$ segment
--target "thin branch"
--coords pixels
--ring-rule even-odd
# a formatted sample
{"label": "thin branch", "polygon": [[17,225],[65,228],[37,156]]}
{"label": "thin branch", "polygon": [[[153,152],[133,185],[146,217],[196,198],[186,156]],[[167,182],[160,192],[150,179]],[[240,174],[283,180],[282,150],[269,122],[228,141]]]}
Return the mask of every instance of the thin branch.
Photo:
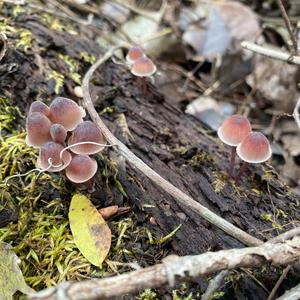
{"label": "thin branch", "polygon": [[298,126],[298,127],[300,131],[300,118],[299,114],[300,104],[300,98],[299,98],[293,112],[293,116]]}
{"label": "thin branch", "polygon": [[224,270],[222,271],[212,279],[209,282],[209,284],[205,292],[201,297],[201,300],[208,300],[212,299],[213,294],[219,289],[223,282],[225,277],[229,274],[229,272],[228,270]]}
{"label": "thin branch", "polygon": [[300,237],[298,236],[290,240],[283,243],[272,244],[268,242],[257,247],[252,247],[240,249],[236,249],[224,250],[216,252],[208,252],[198,255],[180,257],[172,255],[164,259],[161,264],[120,275],[108,278],[65,283],[49,289],[30,295],[28,300],[56,300],[60,299],[71,300],[79,299],[84,300],[120,298],[123,295],[136,292],[146,288],[155,288],[167,284],[174,286],[176,280],[184,280],[225,270],[234,269],[240,267],[258,267],[268,263],[275,265],[282,265],[292,263],[299,259],[300,255]]}
{"label": "thin branch", "polygon": [[5,54],[7,50],[7,38],[5,34],[1,32],[0,33],[0,39],[2,43],[2,47],[0,51],[0,61],[2,60],[5,55]]}
{"label": "thin branch", "polygon": [[290,36],[290,37],[292,44],[292,52],[293,54],[297,54],[297,42],[295,36],[293,32],[293,29],[290,21],[284,6],[282,2],[282,0],[277,0],[277,3],[279,7],[283,18],[287,29]]}
{"label": "thin branch", "polygon": [[89,91],[89,82],[97,68],[110,59],[115,51],[121,47],[115,47],[109,51],[93,65],[90,68],[84,77],[83,82],[83,93],[84,99],[83,101],[91,117],[103,134],[109,144],[116,145],[116,151],[120,154],[134,167],[141,172],[161,188],[175,198],[178,204],[189,208],[200,215],[209,222],[213,224],[246,245],[250,246],[262,244],[262,241],[248,234],[211,211],[177,188],[158,174],[146,164],[112,134],[110,130],[106,126],[95,109]]}
{"label": "thin branch", "polygon": [[288,273],[291,269],[292,266],[290,265],[288,265],[283,271],[280,277],[273,288],[267,299],[268,300],[273,300],[276,294],[278,289],[282,283],[283,281],[286,277]]}
{"label": "thin branch", "polygon": [[290,63],[300,65],[300,56],[295,55],[291,55],[290,53],[271,48],[261,46],[251,42],[245,41],[244,40],[241,44],[242,47],[253,52],[266,56],[270,58],[276,59]]}

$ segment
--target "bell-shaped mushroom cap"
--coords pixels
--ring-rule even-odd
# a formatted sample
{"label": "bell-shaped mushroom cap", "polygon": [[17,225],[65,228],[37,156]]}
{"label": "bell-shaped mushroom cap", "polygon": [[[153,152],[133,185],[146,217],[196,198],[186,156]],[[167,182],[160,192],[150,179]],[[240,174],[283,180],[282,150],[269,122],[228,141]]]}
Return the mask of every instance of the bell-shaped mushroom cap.
{"label": "bell-shaped mushroom cap", "polygon": [[85,110],[80,106],[70,99],[61,97],[56,97],[53,101],[50,106],[50,119],[53,123],[57,123],[63,125],[67,131],[70,131],[74,129],[77,125],[83,121],[82,119],[85,115]]}
{"label": "bell-shaped mushroom cap", "polygon": [[71,163],[69,165],[66,169],[66,175],[69,180],[75,183],[82,183],[87,181],[92,178],[95,174],[97,170],[97,162],[93,159],[91,158],[87,155],[75,155],[72,159]]}
{"label": "bell-shaped mushroom cap", "polygon": [[218,135],[221,140],[226,144],[234,147],[241,143],[241,142],[251,131],[251,125],[248,119],[245,117],[241,115],[232,115],[224,121],[220,128],[218,130]]}
{"label": "bell-shaped mushroom cap", "polygon": [[39,152],[39,156],[37,160],[37,164],[39,168],[46,169],[49,167],[49,158],[53,159],[52,160],[51,163],[56,166],[61,165],[60,167],[52,167],[47,170],[47,171],[54,172],[58,172],[66,168],[70,163],[72,159],[72,157],[71,153],[66,150],[64,152],[63,150],[62,159],[61,161],[60,155],[61,151],[65,148],[61,144],[54,142],[48,142],[41,147]]}
{"label": "bell-shaped mushroom cap", "polygon": [[40,101],[33,101],[31,105],[29,110],[29,114],[33,113],[34,112],[38,112],[43,114],[48,117],[49,117],[50,111],[49,107],[44,103]]}
{"label": "bell-shaped mushroom cap", "polygon": [[141,47],[137,46],[134,46],[130,48],[126,57],[127,62],[131,64],[132,64],[138,59],[144,56],[146,56],[145,55]]}
{"label": "bell-shaped mushroom cap", "polygon": [[139,77],[148,77],[152,75],[156,72],[157,68],[156,67],[150,58],[149,58],[145,56],[141,57],[134,62],[131,71],[131,73]]}
{"label": "bell-shaped mushroom cap", "polygon": [[50,132],[51,122],[45,115],[38,112],[33,112],[27,117],[26,122],[26,129],[27,133],[26,140],[26,144],[33,147],[38,148],[42,146],[45,143],[51,140]]}
{"label": "bell-shaped mushroom cap", "polygon": [[64,143],[64,140],[65,142],[67,136],[67,132],[65,128],[60,124],[52,124],[51,128],[50,129],[50,134],[51,136],[53,141],[59,143]]}
{"label": "bell-shaped mushroom cap", "polygon": [[246,162],[251,163],[260,163],[264,162],[270,158],[272,154],[272,152],[269,141],[268,140],[262,133],[258,132],[252,132],[244,138],[242,142],[238,145],[237,149],[237,153],[240,158]]}
{"label": "bell-shaped mushroom cap", "polygon": [[[84,142],[93,142],[101,144],[105,144],[105,140],[101,132],[98,128],[93,122],[89,121],[84,121],[77,126],[70,137],[68,141],[68,145],[70,146],[77,143]],[[85,145],[81,145],[75,146],[70,148],[71,151],[77,154],[94,154],[100,151],[104,148],[104,146],[88,144],[83,144]]]}

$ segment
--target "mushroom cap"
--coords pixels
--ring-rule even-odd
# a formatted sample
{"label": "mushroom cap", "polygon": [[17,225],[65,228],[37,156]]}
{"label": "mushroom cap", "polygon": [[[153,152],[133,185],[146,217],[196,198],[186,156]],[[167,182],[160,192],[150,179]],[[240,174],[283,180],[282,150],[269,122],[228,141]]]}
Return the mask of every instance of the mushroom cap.
{"label": "mushroom cap", "polygon": [[246,162],[251,163],[260,163],[264,162],[269,159],[272,155],[272,151],[268,140],[262,133],[258,132],[252,132],[246,136],[243,140],[237,147],[237,153],[240,158]]}
{"label": "mushroom cap", "polygon": [[97,162],[93,159],[91,158],[87,155],[75,155],[72,159],[71,163],[69,165],[66,169],[66,175],[69,180],[75,183],[82,183],[87,181],[92,178],[95,174],[97,170]]}
{"label": "mushroom cap", "polygon": [[25,140],[27,145],[37,148],[41,147],[43,144],[51,140],[50,132],[50,128],[52,124],[50,120],[43,114],[38,112],[33,112],[27,117],[26,122],[26,129],[27,133],[26,140]]}
{"label": "mushroom cap", "polygon": [[53,101],[50,106],[50,119],[53,123],[57,123],[63,125],[67,131],[70,131],[74,129],[79,123],[83,121],[82,119],[86,114],[84,109],[75,102],[73,100],[66,98],[62,97],[58,97],[53,100]]}
{"label": "mushroom cap", "polygon": [[126,59],[129,64],[133,64],[136,60],[144,56],[146,56],[145,55],[141,47],[137,46],[134,46],[130,48],[127,54]]}
{"label": "mushroom cap", "polygon": [[60,144],[55,142],[49,142],[47,143],[46,143],[40,148],[39,155],[37,162],[38,167],[45,169],[49,167],[49,161],[48,163],[49,158],[52,158],[52,164],[55,165],[59,165],[63,163],[63,165],[59,167],[52,167],[47,170],[47,171],[52,172],[58,172],[66,168],[70,163],[72,159],[72,157],[71,153],[66,150],[63,152],[62,157],[62,161],[60,158],[60,154],[63,149],[64,149],[63,145]]}
{"label": "mushroom cap", "polygon": [[44,103],[40,101],[33,101],[31,105],[29,110],[29,114],[33,113],[34,112],[38,112],[43,114],[48,117],[49,117],[50,113],[50,108]]}
{"label": "mushroom cap", "polygon": [[157,69],[151,59],[145,56],[144,56],[142,57],[141,57],[134,62],[131,69],[131,73],[139,77],[149,77],[155,73]]}
{"label": "mushroom cap", "polygon": [[59,124],[52,124],[52,126],[50,128],[50,134],[52,138],[52,140],[58,143],[64,143],[64,140],[65,142],[67,136],[67,132],[63,125]]}
{"label": "mushroom cap", "polygon": [[245,117],[241,115],[232,115],[224,121],[220,128],[218,130],[218,135],[221,140],[226,144],[234,147],[240,144],[245,137],[251,132],[251,125],[248,119]]}
{"label": "mushroom cap", "polygon": [[[70,146],[77,143],[84,142],[93,142],[101,144],[105,144],[105,140],[101,132],[98,128],[93,122],[89,121],[84,121],[78,125],[72,133],[68,141],[68,145]],[[83,144],[85,145],[81,145],[75,146],[70,148],[71,151],[77,154],[94,154],[100,151],[104,148],[104,146],[88,144]]]}

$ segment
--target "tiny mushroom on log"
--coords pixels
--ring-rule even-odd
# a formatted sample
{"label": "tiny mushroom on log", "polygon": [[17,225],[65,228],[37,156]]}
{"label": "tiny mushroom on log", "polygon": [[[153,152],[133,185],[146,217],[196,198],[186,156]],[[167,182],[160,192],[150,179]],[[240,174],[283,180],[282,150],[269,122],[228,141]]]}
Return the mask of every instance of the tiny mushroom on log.
{"label": "tiny mushroom on log", "polygon": [[258,163],[262,163],[268,160],[272,155],[272,151],[268,139],[260,132],[250,132],[237,147],[237,154],[244,162],[238,173],[236,177],[237,184],[246,167],[248,163],[252,163],[256,164]]}
{"label": "tiny mushroom on log", "polygon": [[231,155],[230,168],[228,174],[231,178],[234,167],[236,158],[236,148],[242,141],[251,131],[251,124],[247,118],[241,115],[232,115],[224,121],[218,130],[218,135],[222,142],[230,146],[231,146]]}
{"label": "tiny mushroom on log", "polygon": [[53,101],[50,106],[50,114],[49,118],[53,123],[57,123],[63,125],[67,131],[71,131],[71,130],[75,129],[76,126],[83,121],[83,116],[84,118],[86,114],[84,109],[75,102],[73,100],[66,98],[62,97],[58,97],[53,100]]}
{"label": "tiny mushroom on log", "polygon": [[89,121],[84,121],[78,125],[72,133],[68,141],[68,145],[71,146],[78,143],[85,142],[91,142],[96,144],[86,144],[74,146],[70,148],[71,151],[77,154],[94,154],[104,149],[105,140],[101,132],[98,128],[93,122]]}
{"label": "tiny mushroom on log", "polygon": [[155,65],[152,61],[151,59],[146,56],[142,56],[134,62],[131,69],[131,73],[136,76],[137,76],[138,80],[138,84],[140,85],[143,95],[145,95],[147,91],[146,78],[151,76],[155,73],[157,69]]}
{"label": "tiny mushroom on log", "polygon": [[126,59],[129,64],[132,64],[138,59],[145,56],[145,55],[141,47],[137,46],[134,46],[130,48],[127,54]]}
{"label": "tiny mushroom on log", "polygon": [[66,175],[69,180],[75,183],[82,183],[86,182],[92,178],[95,174],[97,170],[97,161],[91,158],[87,155],[75,155],[72,159],[71,163],[70,163],[66,169]]}
{"label": "tiny mushroom on log", "polygon": [[52,126],[50,128],[50,134],[53,141],[59,143],[64,143],[66,139],[67,135],[67,132],[63,125],[59,124],[52,124]]}
{"label": "tiny mushroom on log", "polygon": [[[60,144],[55,142],[50,142],[46,143],[40,148],[39,155],[37,162],[37,165],[43,169],[47,169],[47,171],[54,172],[58,172],[66,168],[70,163],[72,159],[72,157],[71,153],[64,149],[63,145]],[[49,160],[51,157],[51,165],[50,167]],[[61,154],[62,152],[62,156],[61,158]]]}
{"label": "tiny mushroom on log", "polygon": [[32,146],[36,148],[40,147],[45,143],[52,140],[51,139],[50,132],[51,122],[45,115],[39,112],[33,112],[27,117],[26,122],[26,133],[27,131],[26,139],[26,143],[28,146]]}

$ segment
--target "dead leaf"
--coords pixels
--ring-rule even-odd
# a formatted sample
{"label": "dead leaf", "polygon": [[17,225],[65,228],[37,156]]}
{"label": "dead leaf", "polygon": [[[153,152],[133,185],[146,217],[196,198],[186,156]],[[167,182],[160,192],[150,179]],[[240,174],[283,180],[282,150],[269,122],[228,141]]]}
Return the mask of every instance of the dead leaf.
{"label": "dead leaf", "polygon": [[74,240],[76,245],[84,257],[93,265],[101,267],[102,263],[106,257],[110,249],[111,243],[111,231],[110,229],[101,215],[86,196],[77,194],[72,197],[69,213],[69,217],[70,225]]}
{"label": "dead leaf", "polygon": [[109,218],[117,213],[119,208],[118,205],[112,205],[114,206],[110,206],[108,207],[102,208],[98,210],[100,214],[101,214],[104,219],[108,219]]}
{"label": "dead leaf", "polygon": [[34,293],[34,290],[29,287],[26,283],[24,279],[23,275],[18,265],[19,259],[13,251],[11,245],[1,242],[0,245],[0,271],[1,269],[0,276],[0,299],[6,300],[13,299],[13,296],[16,291],[19,291],[26,294]]}

